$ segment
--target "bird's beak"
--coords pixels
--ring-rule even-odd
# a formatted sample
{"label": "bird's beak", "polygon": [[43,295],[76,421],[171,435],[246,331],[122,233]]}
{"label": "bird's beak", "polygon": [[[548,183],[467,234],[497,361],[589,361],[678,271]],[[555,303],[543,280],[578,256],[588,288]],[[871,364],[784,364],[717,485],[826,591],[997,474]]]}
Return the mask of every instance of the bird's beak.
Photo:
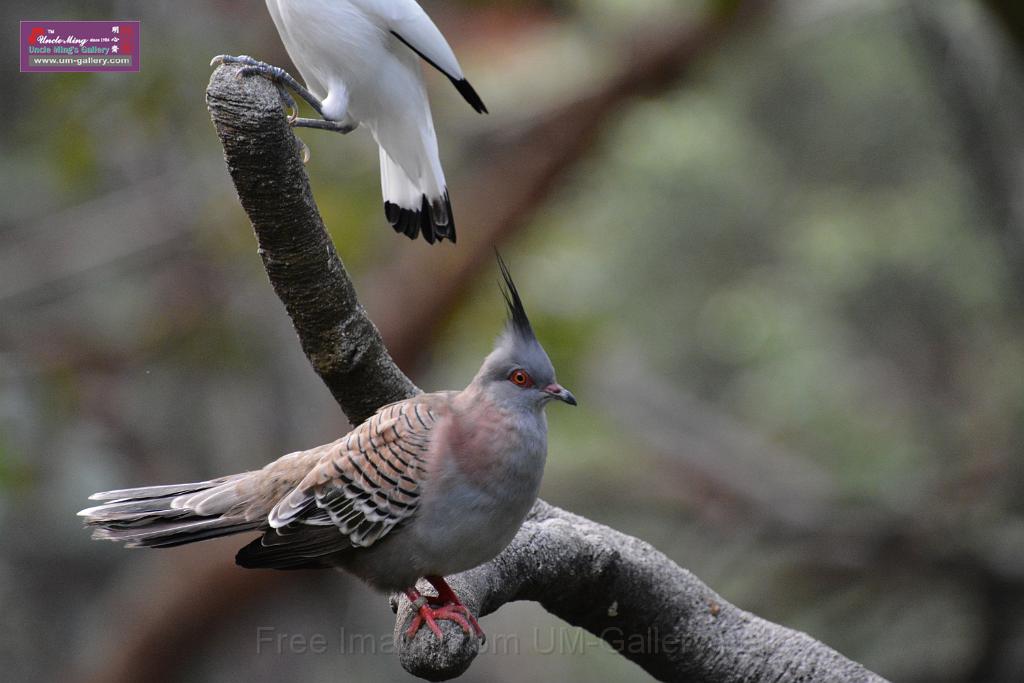
{"label": "bird's beak", "polygon": [[565,403],[573,406],[577,406],[577,401],[574,395],[569,390],[556,383],[555,384],[551,384],[544,388],[544,391],[552,397]]}

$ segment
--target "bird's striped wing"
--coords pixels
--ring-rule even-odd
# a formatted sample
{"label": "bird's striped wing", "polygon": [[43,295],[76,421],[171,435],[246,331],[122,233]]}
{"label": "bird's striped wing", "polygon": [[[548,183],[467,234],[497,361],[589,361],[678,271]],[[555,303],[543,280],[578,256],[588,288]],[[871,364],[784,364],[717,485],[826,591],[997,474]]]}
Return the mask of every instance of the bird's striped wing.
{"label": "bird's striped wing", "polygon": [[464,76],[454,52],[438,28],[418,3],[414,0],[352,0],[368,14],[374,17],[398,40],[447,77],[468,103],[479,113],[487,113],[487,109],[482,100]]}
{"label": "bird's striped wing", "polygon": [[448,411],[449,393],[423,395],[385,407],[334,445],[300,483],[271,510],[268,519],[271,529],[239,553],[238,562],[244,566],[290,568],[317,564],[316,558],[351,547],[369,547],[413,516],[417,510],[433,428]]}

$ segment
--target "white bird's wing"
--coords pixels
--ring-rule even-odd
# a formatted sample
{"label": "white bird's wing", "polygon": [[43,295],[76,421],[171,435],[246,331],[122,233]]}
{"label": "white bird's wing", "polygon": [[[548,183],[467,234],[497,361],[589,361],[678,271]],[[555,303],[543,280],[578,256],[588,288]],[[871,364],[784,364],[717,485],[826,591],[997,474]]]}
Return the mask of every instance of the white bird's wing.
{"label": "white bird's wing", "polygon": [[466,100],[478,113],[487,113],[487,109],[480,97],[464,76],[455,54],[441,32],[419,4],[413,0],[350,0],[368,15],[373,17],[398,40],[447,77]]}
{"label": "white bird's wing", "polygon": [[283,16],[279,4],[282,0],[266,0],[266,4],[274,24],[290,57],[295,64],[307,87],[317,96],[322,99],[328,95],[327,85],[318,79],[314,69],[308,68],[307,61],[299,51],[302,41],[294,36],[290,26]]}

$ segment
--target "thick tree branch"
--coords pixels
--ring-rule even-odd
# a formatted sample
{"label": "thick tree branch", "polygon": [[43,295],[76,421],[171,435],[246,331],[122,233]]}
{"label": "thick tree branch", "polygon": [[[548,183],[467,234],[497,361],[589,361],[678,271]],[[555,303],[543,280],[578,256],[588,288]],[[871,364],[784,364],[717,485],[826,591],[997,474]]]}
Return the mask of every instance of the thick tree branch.
{"label": "thick tree branch", "polygon": [[377,330],[364,311],[317,210],[292,129],[283,121],[280,101],[275,90],[262,78],[238,78],[239,65],[218,68],[212,77],[207,92],[208,107],[224,148],[226,161],[243,206],[252,223],[268,278],[291,318],[308,359],[353,424],[358,424],[382,405],[406,398],[419,391],[392,361]]}
{"label": "thick tree branch", "polygon": [[[537,601],[552,613],[595,634],[660,680],[705,682],[732,681],[880,681],[884,680],[805,634],[772,623],[732,606],[691,574],[645,542],[539,501],[510,546],[494,561],[449,579],[470,610],[484,615],[515,599]],[[412,616],[411,605],[402,597],[395,633],[403,666],[411,673],[430,680],[443,680],[462,673],[476,654],[476,640],[464,637],[461,630],[444,622],[445,640],[440,645],[430,633],[420,634],[409,644],[401,640],[401,631]]]}

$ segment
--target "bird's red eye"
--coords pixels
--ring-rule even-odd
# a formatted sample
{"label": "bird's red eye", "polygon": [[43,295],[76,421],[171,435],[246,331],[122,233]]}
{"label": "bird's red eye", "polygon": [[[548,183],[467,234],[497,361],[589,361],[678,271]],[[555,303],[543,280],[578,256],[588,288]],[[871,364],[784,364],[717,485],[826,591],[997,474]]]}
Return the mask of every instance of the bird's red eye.
{"label": "bird's red eye", "polygon": [[527,388],[532,387],[534,383],[531,377],[525,371],[518,369],[511,372],[508,378],[512,383],[520,387]]}

